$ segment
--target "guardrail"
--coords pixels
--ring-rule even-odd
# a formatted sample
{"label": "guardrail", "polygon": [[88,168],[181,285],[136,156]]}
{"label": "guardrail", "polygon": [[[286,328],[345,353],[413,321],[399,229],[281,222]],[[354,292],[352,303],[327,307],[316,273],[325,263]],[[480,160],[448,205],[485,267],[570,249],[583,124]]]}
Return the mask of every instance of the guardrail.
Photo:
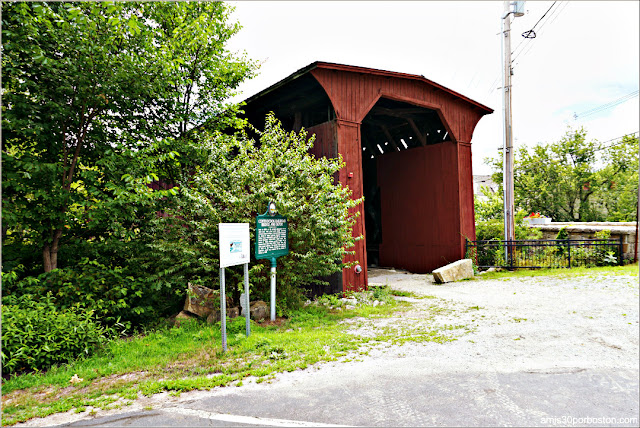
{"label": "guardrail", "polygon": [[584,266],[589,267],[597,266],[618,265],[623,265],[623,242],[621,237],[620,239],[550,240],[490,240],[466,241],[466,257],[473,259],[477,267],[482,268],[498,267],[511,269],[520,268],[567,268]]}

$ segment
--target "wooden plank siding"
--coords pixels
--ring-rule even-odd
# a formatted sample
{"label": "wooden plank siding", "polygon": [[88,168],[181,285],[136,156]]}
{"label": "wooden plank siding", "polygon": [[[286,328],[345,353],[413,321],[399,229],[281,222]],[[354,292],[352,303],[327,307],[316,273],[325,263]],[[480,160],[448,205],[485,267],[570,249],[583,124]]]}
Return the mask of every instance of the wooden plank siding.
{"label": "wooden plank siding", "polygon": [[322,68],[318,67],[310,72],[325,90],[335,109],[337,118],[360,124],[366,115],[381,97],[405,102],[437,111],[444,125],[455,141],[471,142],[474,129],[481,117],[488,113],[479,107],[461,100],[453,94],[441,89],[425,84],[428,80],[406,79],[397,77],[381,76]]}
{"label": "wooden plank siding", "polygon": [[[337,119],[338,152],[342,154],[346,165],[339,175],[340,182],[352,188],[354,199],[362,195],[362,170],[360,126],[365,117],[381,97],[435,110],[453,141],[407,151],[393,152],[378,157],[378,182],[381,189],[382,209],[382,231],[383,241],[380,246],[380,264],[425,273],[464,257],[464,237],[475,238],[471,152],[471,140],[475,127],[482,116],[492,111],[466,99],[419,76],[384,73],[366,73],[346,67],[324,66],[320,63],[310,71],[326,92],[335,110]],[[351,270],[343,271],[343,286],[345,291],[367,287],[366,269],[358,276]],[[366,267],[366,238],[357,243],[356,256],[346,261],[356,260]],[[354,236],[365,233],[363,209],[354,230]]]}
{"label": "wooden plank siding", "polygon": [[473,185],[472,160],[471,144],[458,142],[458,168],[460,207],[460,212],[461,216],[460,223],[461,232],[460,247],[461,254],[464,255],[465,247],[465,239],[475,240],[475,215],[474,208]]}
{"label": "wooden plank siding", "polygon": [[460,234],[460,187],[458,179],[458,156],[456,142],[446,142],[399,152],[392,152],[378,158],[378,181],[381,193],[382,241],[379,254],[381,266],[391,266],[419,273],[428,273],[437,268],[461,259]]}
{"label": "wooden plank siding", "polygon": [[[337,119],[339,120],[326,122],[309,128],[307,134],[316,136],[314,146],[310,151],[313,156],[335,158],[341,154],[345,163],[350,166],[341,169],[335,179],[350,188],[354,199],[362,198],[363,188],[360,143],[360,125]],[[356,241],[356,247],[348,250],[355,251],[355,254],[347,256],[344,261],[350,263],[358,263],[364,268],[362,273],[356,274],[354,268],[344,268],[342,274],[343,291],[359,291],[365,287],[368,281],[366,269],[367,263],[366,255],[364,217],[362,213],[362,204],[350,210],[351,214],[360,213],[353,228],[352,236],[363,238]]]}
{"label": "wooden plank siding", "polygon": [[[342,156],[345,163],[339,174],[339,181],[351,190],[353,199],[362,198],[363,192],[362,161],[361,157],[360,130],[359,124],[337,119],[338,151]],[[364,289],[368,284],[366,243],[363,202],[352,209],[350,213],[359,213],[353,228],[352,236],[358,238],[355,245],[355,254],[346,257],[345,262],[361,264],[362,272],[357,274],[353,268],[343,268],[343,283],[344,291],[358,291]]]}

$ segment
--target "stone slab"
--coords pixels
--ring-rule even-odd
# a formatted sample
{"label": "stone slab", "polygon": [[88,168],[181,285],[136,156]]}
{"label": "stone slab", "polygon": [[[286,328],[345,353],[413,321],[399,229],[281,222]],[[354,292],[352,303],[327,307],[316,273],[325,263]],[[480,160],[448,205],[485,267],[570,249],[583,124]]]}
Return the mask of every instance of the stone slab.
{"label": "stone slab", "polygon": [[437,269],[432,272],[436,283],[441,283],[452,282],[473,277],[473,267],[471,259],[463,259]]}

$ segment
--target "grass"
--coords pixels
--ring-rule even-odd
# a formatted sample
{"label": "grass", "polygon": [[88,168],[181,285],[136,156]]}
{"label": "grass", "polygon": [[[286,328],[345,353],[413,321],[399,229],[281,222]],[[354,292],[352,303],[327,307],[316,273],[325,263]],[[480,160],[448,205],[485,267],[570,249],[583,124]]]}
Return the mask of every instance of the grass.
{"label": "grass", "polygon": [[[412,342],[444,342],[455,340],[456,336],[471,331],[468,326],[456,325],[434,327],[430,321],[438,314],[452,310],[437,304],[429,306],[420,325],[408,325],[402,322],[392,322],[383,327],[375,326],[375,318],[393,317],[411,308],[411,303],[394,301],[391,296],[434,298],[382,287],[372,287],[369,297],[357,292],[352,296],[363,302],[350,309],[335,296],[324,298],[323,304],[311,305],[293,314],[280,325],[263,325],[252,322],[251,337],[245,337],[245,319],[240,317],[227,321],[228,351],[222,353],[220,325],[195,321],[183,323],[179,328],[160,328],[148,334],[114,341],[93,356],[42,372],[19,375],[2,381],[2,426],[8,426],[34,418],[71,410],[78,412],[125,407],[141,396],[164,392],[177,396],[182,392],[198,389],[209,389],[221,386],[240,386],[250,378],[258,382],[269,382],[278,373],[303,369],[321,362],[352,359],[367,354],[374,346]],[[515,277],[560,275],[570,276],[617,275],[638,275],[638,264],[619,267],[529,270],[494,272],[479,275],[477,279],[505,279]],[[348,330],[356,325],[365,328],[368,334],[354,334]],[[83,380],[72,385],[69,381],[74,375]],[[479,311],[480,306],[469,306],[466,311]],[[384,305],[373,306],[373,300],[384,301]],[[515,323],[527,319],[514,319]]]}
{"label": "grass", "polygon": [[524,277],[551,276],[592,276],[600,274],[615,275],[639,275],[639,265],[636,263],[623,266],[589,267],[580,267],[568,269],[564,268],[546,269],[526,269],[522,268],[511,271],[506,270],[490,272],[486,272],[480,275],[475,276],[475,280],[502,279]]}
{"label": "grass", "polygon": [[[53,368],[45,372],[18,375],[2,382],[2,425],[7,426],[33,418],[71,410],[95,412],[96,408],[107,409],[130,405],[136,398],[166,391],[174,395],[197,389],[209,389],[221,386],[240,386],[248,377],[258,382],[268,382],[278,373],[303,369],[320,362],[333,361],[348,357],[354,351],[363,355],[377,344],[433,341],[442,343],[453,339],[450,330],[464,328],[432,328],[427,325],[409,332],[400,324],[373,330],[375,334],[364,336],[350,333],[348,319],[373,319],[393,316],[412,307],[409,303],[396,301],[390,297],[390,290],[374,290],[377,298],[386,302],[382,305],[374,306],[367,301],[350,309],[321,305],[311,305],[293,314],[280,325],[262,325],[252,321],[251,336],[245,338],[245,321],[243,317],[227,320],[227,352],[222,352],[220,323],[211,325],[197,321],[183,323],[180,327],[162,328],[148,334],[114,341],[92,357]],[[68,382],[74,375],[83,380],[73,383]]]}

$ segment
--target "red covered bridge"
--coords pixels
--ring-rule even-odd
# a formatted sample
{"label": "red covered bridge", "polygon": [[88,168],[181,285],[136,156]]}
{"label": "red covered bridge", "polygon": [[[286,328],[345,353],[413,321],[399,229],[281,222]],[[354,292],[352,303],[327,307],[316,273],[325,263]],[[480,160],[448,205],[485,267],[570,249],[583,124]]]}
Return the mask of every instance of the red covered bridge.
{"label": "red covered bridge", "polygon": [[361,274],[351,267],[332,280],[332,291],[357,290],[367,286],[367,265],[395,267],[418,273],[426,273],[464,257],[464,238],[475,239],[471,146],[473,132],[480,118],[493,110],[421,76],[339,64],[315,62],[246,100],[246,117],[255,125],[263,123],[265,115],[272,110],[285,128],[298,131],[302,126],[317,137],[313,151],[316,156],[336,157],[339,152],[347,165],[339,172],[339,182],[350,187],[355,199],[365,195],[365,202],[359,206],[360,216],[353,232],[355,236],[364,235],[364,239],[357,241],[355,254],[348,261],[357,261],[362,267]]}

